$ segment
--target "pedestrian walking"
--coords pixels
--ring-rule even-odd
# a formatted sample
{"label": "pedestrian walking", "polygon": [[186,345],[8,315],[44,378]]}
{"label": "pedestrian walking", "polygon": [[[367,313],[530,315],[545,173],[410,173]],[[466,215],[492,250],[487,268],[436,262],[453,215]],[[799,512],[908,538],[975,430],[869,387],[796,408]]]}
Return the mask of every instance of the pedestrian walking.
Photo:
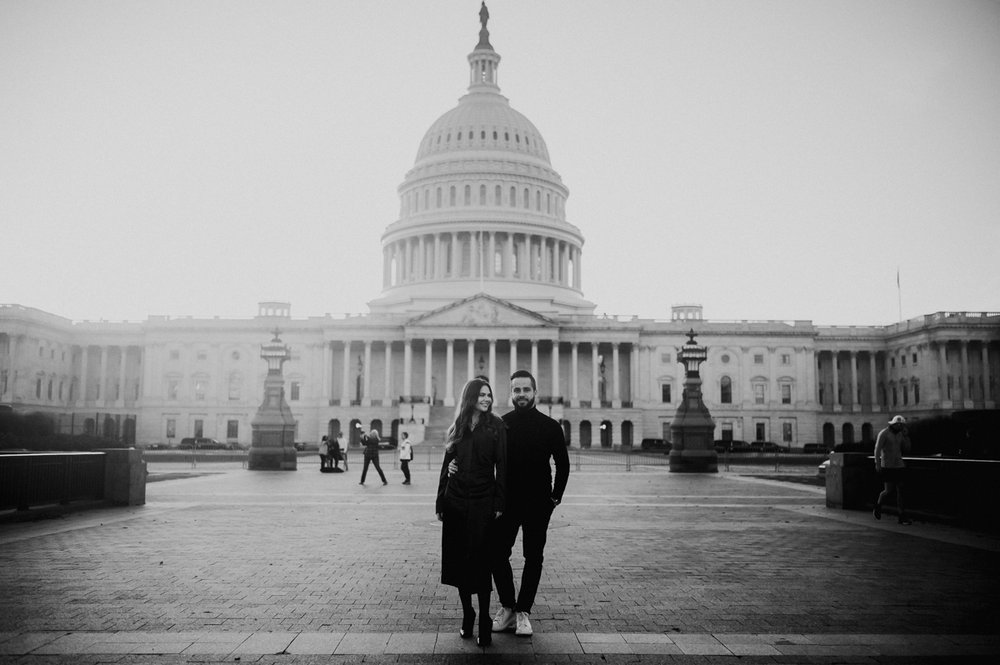
{"label": "pedestrian walking", "polygon": [[479,615],[478,645],[485,647],[492,643],[492,625],[489,610],[492,587],[491,572],[490,531],[495,521],[504,512],[507,445],[503,421],[492,413],[493,393],[488,383],[473,378],[464,387],[455,420],[448,431],[435,508],[438,519],[442,521],[442,584],[458,587],[463,613],[460,637],[470,637],[476,624],[476,613],[472,603],[472,594],[478,595]]}
{"label": "pedestrian walking", "polygon": [[882,515],[882,507],[885,500],[894,493],[898,511],[898,522],[902,525],[908,525],[912,523],[906,516],[903,498],[903,488],[905,473],[904,455],[910,452],[910,442],[904,416],[896,415],[889,421],[888,426],[880,431],[876,440],[874,455],[876,472],[883,481],[883,489],[876,499],[873,514],[876,520],[880,520]]}
{"label": "pedestrian walking", "polygon": [[320,459],[321,466],[320,468],[321,472],[327,472],[330,467],[329,446],[329,440],[327,435],[323,435],[318,448],[318,452]]}
{"label": "pedestrian walking", "polygon": [[380,438],[377,430],[371,428],[370,432],[361,436],[361,441],[364,446],[364,462],[360,485],[364,485],[370,463],[374,467],[382,480],[383,486],[388,484],[379,462],[379,444]]}
{"label": "pedestrian walking", "polygon": [[408,432],[401,432],[401,441],[399,447],[399,459],[401,469],[404,475],[404,480],[402,484],[407,485],[411,484],[411,476],[409,468],[409,464],[413,457],[412,445],[409,440]]}
{"label": "pedestrian walking", "polygon": [[[534,376],[526,370],[517,370],[511,376],[511,395],[515,409],[502,417],[507,429],[506,509],[495,525],[493,574],[501,606],[494,619],[491,630],[498,632],[514,629],[517,635],[530,636],[533,632],[529,617],[541,578],[548,527],[552,513],[561,501],[568,481],[570,462],[562,429],[557,421],[539,412],[535,405],[537,386]],[[519,529],[521,533],[524,564],[519,592],[516,597],[510,558]],[[550,460],[555,463],[555,478],[553,482]]]}

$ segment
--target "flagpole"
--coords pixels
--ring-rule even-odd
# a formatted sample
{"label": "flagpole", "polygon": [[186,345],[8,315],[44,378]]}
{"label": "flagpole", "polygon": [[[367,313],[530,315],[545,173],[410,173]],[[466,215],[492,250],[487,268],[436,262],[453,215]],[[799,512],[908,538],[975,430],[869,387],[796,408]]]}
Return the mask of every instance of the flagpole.
{"label": "flagpole", "polygon": [[901,295],[901,291],[900,272],[899,267],[897,265],[897,290],[898,312],[898,319],[901,323],[902,321]]}

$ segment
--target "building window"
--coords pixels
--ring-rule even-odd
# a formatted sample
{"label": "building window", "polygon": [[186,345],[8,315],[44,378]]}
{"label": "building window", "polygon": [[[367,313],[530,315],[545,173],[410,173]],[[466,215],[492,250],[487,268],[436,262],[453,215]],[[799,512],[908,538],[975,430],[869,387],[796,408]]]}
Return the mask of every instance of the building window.
{"label": "building window", "polygon": [[455,186],[450,186],[449,191],[449,206],[454,207],[456,204],[456,190]]}
{"label": "building window", "polygon": [[228,385],[228,399],[232,401],[237,401],[241,399],[241,395],[242,381],[241,376],[235,372],[230,375]]}
{"label": "building window", "polygon": [[783,443],[790,444],[793,439],[793,432],[792,423],[786,422],[782,424],[782,439]]}
{"label": "building window", "polygon": [[733,424],[730,422],[723,422],[721,428],[721,439],[724,441],[733,441]]}
{"label": "building window", "polygon": [[523,192],[523,209],[529,209],[530,205],[530,193],[528,188],[525,188]]}
{"label": "building window", "polygon": [[720,402],[724,404],[732,404],[732,383],[731,378],[727,376],[723,376],[721,380],[720,393]]}
{"label": "building window", "polygon": [[900,356],[901,366],[905,367],[906,365],[906,355],[904,354]]}
{"label": "building window", "polygon": [[238,439],[239,420],[227,420],[227,439]]}
{"label": "building window", "polygon": [[767,441],[766,427],[766,423],[760,422],[755,423],[755,441]]}
{"label": "building window", "polygon": [[516,207],[516,189],[513,185],[510,188],[509,207]]}
{"label": "building window", "polygon": [[464,185],[464,205],[471,205],[471,185]]}
{"label": "building window", "polygon": [[487,197],[486,192],[487,192],[486,185],[482,184],[484,185],[480,185],[479,192],[479,202],[478,200],[479,205],[485,205]]}
{"label": "building window", "polygon": [[780,386],[781,390],[781,398],[782,404],[792,404],[792,392],[790,384],[783,384]]}
{"label": "building window", "polygon": [[196,438],[200,438],[204,437],[204,421],[200,419],[196,419],[194,422],[194,433],[193,433]]}
{"label": "building window", "polygon": [[763,365],[764,363],[764,358],[763,354],[755,354],[754,357],[754,364],[759,365]]}
{"label": "building window", "polygon": [[194,397],[196,401],[204,401],[206,397],[207,387],[207,380],[203,379],[195,379],[194,386]]}
{"label": "building window", "polygon": [[300,397],[300,382],[296,381],[292,381],[290,388],[290,401],[298,401]]}
{"label": "building window", "polygon": [[494,205],[499,206],[502,204],[502,189],[500,185],[496,185],[494,193]]}
{"label": "building window", "polygon": [[36,381],[36,385],[35,394],[36,398],[40,399],[42,391],[42,379],[37,377]]}
{"label": "building window", "polygon": [[760,405],[765,404],[765,385],[762,383],[757,383],[753,385],[754,403]]}
{"label": "building window", "polygon": [[207,352],[203,350],[199,350],[196,355],[196,359],[199,361],[203,361],[207,360]]}
{"label": "building window", "polygon": [[166,424],[166,436],[168,439],[176,437],[176,419],[167,419]]}
{"label": "building window", "polygon": [[902,397],[903,405],[908,405],[909,401],[909,390],[907,385],[903,385],[902,390]]}
{"label": "building window", "polygon": [[912,364],[917,366],[918,362],[918,357],[917,353],[913,353],[912,356]]}
{"label": "building window", "polygon": [[179,360],[179,350],[171,350],[169,354],[169,359],[172,360]]}
{"label": "building window", "polygon": [[919,404],[920,401],[919,384],[913,384],[913,396],[914,404]]}
{"label": "building window", "polygon": [[664,403],[671,403],[671,384],[661,384],[661,401]]}
{"label": "building window", "polygon": [[671,364],[672,362],[672,354],[670,353],[662,353],[661,356],[661,363],[664,364]]}
{"label": "building window", "polygon": [[727,364],[729,363],[731,359],[729,355],[730,354],[724,354],[721,356],[721,360],[723,364]]}
{"label": "building window", "polygon": [[781,354],[781,364],[786,366],[791,364],[791,358],[790,354]]}
{"label": "building window", "polygon": [[442,189],[438,186],[436,189],[436,208],[442,208],[443,196]]}

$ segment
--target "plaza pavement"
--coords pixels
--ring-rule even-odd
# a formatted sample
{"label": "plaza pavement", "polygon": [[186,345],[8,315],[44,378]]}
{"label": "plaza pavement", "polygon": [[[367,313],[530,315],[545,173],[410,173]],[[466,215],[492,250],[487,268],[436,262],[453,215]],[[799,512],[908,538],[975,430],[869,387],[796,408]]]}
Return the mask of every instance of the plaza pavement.
{"label": "plaza pavement", "polygon": [[437,473],[418,463],[412,485],[401,486],[401,472],[386,468],[391,483],[383,488],[376,475],[359,487],[360,464],[344,474],[320,474],[316,462],[303,457],[297,472],[252,472],[233,464],[150,464],[151,478],[145,507],[90,509],[34,522],[0,524],[0,663],[469,663],[492,662],[558,663],[836,663],[995,662],[1000,653],[1000,542],[997,537],[931,524],[897,525],[890,516],[876,523],[869,514],[826,509],[822,488],[752,477],[736,471],[714,475],[671,474],[662,467],[634,466],[632,472],[592,466],[573,471],[563,504],[556,509],[550,529],[542,583],[532,616],[535,636],[496,635],[493,648],[482,650],[457,635],[461,614],[455,590],[439,585],[439,525],[432,513]]}

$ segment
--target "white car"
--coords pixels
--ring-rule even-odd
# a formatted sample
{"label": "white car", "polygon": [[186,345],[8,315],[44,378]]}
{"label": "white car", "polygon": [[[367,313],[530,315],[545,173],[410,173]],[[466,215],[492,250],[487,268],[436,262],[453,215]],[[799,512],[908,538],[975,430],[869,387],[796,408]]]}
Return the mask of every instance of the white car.
{"label": "white car", "polygon": [[828,458],[818,465],[817,470],[817,475],[822,478],[825,478],[826,474],[828,468],[830,463],[830,459]]}

